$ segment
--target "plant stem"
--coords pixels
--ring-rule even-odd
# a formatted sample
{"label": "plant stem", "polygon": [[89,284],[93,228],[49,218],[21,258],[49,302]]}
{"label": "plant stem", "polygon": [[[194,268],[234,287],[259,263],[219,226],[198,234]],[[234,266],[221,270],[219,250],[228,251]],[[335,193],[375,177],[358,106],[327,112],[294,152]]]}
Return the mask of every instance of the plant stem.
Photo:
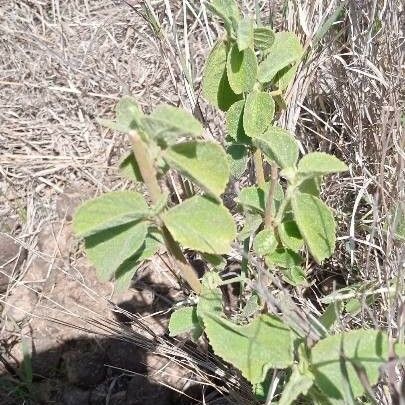
{"label": "plant stem", "polygon": [[[158,203],[162,196],[162,192],[159,184],[157,180],[157,173],[147,148],[139,135],[136,131],[131,131],[129,135],[132,143],[132,148],[144,182],[149,192],[152,203],[154,204]],[[198,295],[201,291],[202,287],[197,274],[193,268],[188,262],[177,242],[173,238],[168,229],[162,224],[161,228],[168,252],[172,255],[178,268],[180,275]]]}
{"label": "plant stem", "polygon": [[274,198],[276,187],[278,180],[278,169],[275,165],[271,165],[271,181],[265,208],[265,213],[264,224],[265,228],[274,228],[274,219],[272,214]]}
{"label": "plant stem", "polygon": [[136,161],[138,164],[142,177],[147,188],[149,192],[152,203],[155,204],[158,202],[162,195],[161,189],[159,184],[157,180],[157,173],[145,144],[144,143],[139,135],[136,131],[131,131],[129,135],[132,143],[132,147]]}
{"label": "plant stem", "polygon": [[263,161],[261,151],[258,149],[256,149],[253,155],[256,179],[258,186],[262,188],[265,184],[265,179],[263,165]]}

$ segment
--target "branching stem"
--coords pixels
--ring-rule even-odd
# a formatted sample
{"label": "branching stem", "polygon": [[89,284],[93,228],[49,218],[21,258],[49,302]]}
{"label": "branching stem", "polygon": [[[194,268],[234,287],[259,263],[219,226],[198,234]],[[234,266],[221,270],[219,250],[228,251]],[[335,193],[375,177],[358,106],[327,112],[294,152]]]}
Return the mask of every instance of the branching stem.
{"label": "branching stem", "polygon": [[[133,152],[143,179],[146,186],[149,192],[152,203],[157,204],[163,195],[159,184],[157,180],[157,172],[154,166],[148,150],[144,142],[136,131],[132,131],[129,135],[131,140]],[[201,287],[202,287],[197,274],[193,268],[188,262],[177,242],[173,238],[168,229],[162,224],[161,228],[167,249],[174,259],[175,264],[178,268],[178,272],[180,275],[198,295],[201,291]]]}

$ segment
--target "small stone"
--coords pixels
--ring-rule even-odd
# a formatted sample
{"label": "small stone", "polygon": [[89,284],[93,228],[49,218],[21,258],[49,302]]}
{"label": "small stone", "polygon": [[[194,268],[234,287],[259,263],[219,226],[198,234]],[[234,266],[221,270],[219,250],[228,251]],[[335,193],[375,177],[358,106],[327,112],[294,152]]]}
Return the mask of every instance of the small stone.
{"label": "small stone", "polygon": [[63,405],[87,405],[89,404],[90,392],[86,390],[73,386],[69,385],[67,386],[66,386],[63,392]]}
{"label": "small stone", "polygon": [[145,377],[138,375],[136,375],[129,381],[127,390],[126,399],[126,405],[141,405],[148,404],[171,405],[171,391],[165,387],[149,380]]}
{"label": "small stone", "polygon": [[68,381],[72,384],[75,384],[82,387],[92,387],[97,385],[104,379],[106,372],[104,362],[104,357],[101,353],[95,352],[86,352],[83,350],[76,349],[68,352],[63,355],[65,362],[65,367]]}

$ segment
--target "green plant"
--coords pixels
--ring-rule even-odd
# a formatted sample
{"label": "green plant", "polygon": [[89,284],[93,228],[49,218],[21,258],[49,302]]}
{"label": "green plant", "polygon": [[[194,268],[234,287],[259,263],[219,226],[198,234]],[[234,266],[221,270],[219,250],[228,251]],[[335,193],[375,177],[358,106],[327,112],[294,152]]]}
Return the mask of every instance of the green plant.
{"label": "green plant", "polygon": [[[78,209],[74,218],[74,231],[85,241],[85,249],[101,280],[115,279],[117,290],[126,289],[140,264],[164,246],[173,260],[175,269],[197,296],[197,306],[179,308],[171,316],[169,331],[172,337],[190,330],[194,340],[205,333],[215,353],[241,371],[242,375],[252,383],[258,395],[265,385],[268,369],[285,369],[286,382],[281,393],[280,404],[288,404],[305,394],[318,403],[320,397],[331,403],[353,403],[355,398],[366,393],[371,394],[369,387],[377,382],[379,366],[388,359],[389,345],[388,338],[384,333],[371,330],[357,330],[329,336],[328,329],[333,322],[324,323],[322,338],[314,341],[293,329],[277,316],[266,313],[263,298],[256,295],[246,304],[244,321],[230,320],[224,313],[220,286],[224,283],[218,273],[223,267],[223,256],[229,253],[232,243],[242,243],[244,251],[244,275],[232,281],[248,282],[256,277],[254,257],[264,261],[270,274],[279,274],[286,283],[296,287],[308,284],[302,263],[305,249],[319,265],[334,252],[336,227],[332,211],[320,198],[320,185],[324,176],[348,170],[346,165],[334,156],[319,152],[308,153],[300,159],[297,141],[290,132],[273,124],[274,119],[285,104],[283,95],[294,75],[304,53],[298,38],[291,32],[274,33],[270,27],[257,27],[251,19],[242,16],[235,0],[213,0],[207,7],[222,19],[226,32],[226,38],[219,40],[210,53],[204,71],[202,87],[204,97],[216,107],[226,112],[227,144],[223,146],[203,140],[203,126],[190,113],[169,105],[159,105],[148,116],[143,113],[132,98],[126,96],[118,103],[116,122],[102,120],[103,125],[128,134],[133,149],[121,164],[122,173],[132,180],[143,183],[149,195],[149,201],[133,190],[108,193],[87,202]],[[253,160],[257,183],[241,190],[237,201],[245,217],[244,227],[238,232],[232,214],[222,205],[221,198],[230,179],[242,176],[249,159]],[[175,203],[162,189],[159,181],[170,168],[182,175],[185,201]],[[183,253],[184,248],[199,252],[210,268],[201,281]],[[270,179],[266,179],[265,166],[270,166]],[[405,347],[397,345],[397,352],[403,352]]]}

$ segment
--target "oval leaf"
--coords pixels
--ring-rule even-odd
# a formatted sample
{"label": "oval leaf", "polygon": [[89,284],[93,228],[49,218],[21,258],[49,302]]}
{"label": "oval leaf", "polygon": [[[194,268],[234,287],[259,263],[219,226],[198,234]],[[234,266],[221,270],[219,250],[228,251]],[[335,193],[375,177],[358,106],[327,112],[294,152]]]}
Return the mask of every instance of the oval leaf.
{"label": "oval leaf", "polygon": [[143,262],[153,256],[159,249],[162,245],[163,241],[162,237],[156,229],[153,228],[149,229],[144,242],[135,254],[120,265],[116,271],[114,276],[115,280],[115,292],[119,294],[128,289],[135,274]]}
{"label": "oval leaf", "polygon": [[284,368],[292,364],[293,360],[291,331],[277,318],[269,315],[260,315],[247,325],[238,325],[225,318],[222,309],[222,295],[220,289],[207,280],[211,274],[209,274],[203,278],[203,287],[197,307],[198,315],[202,318],[207,336],[215,354],[233,365],[241,371],[243,376],[253,384],[261,382],[265,379],[267,372],[270,368]]}
{"label": "oval leaf", "polygon": [[188,142],[175,145],[166,150],[164,157],[167,163],[198,184],[204,189],[215,196],[218,196],[223,193],[229,180],[230,172],[229,166],[226,154],[222,147],[216,144],[207,142]]}
{"label": "oval leaf", "polygon": [[327,205],[315,196],[303,193],[296,192],[291,201],[294,217],[300,232],[311,254],[317,263],[321,263],[326,258],[330,257],[334,253],[336,236],[335,235],[336,225],[331,211]]}
{"label": "oval leaf", "polygon": [[285,168],[294,166],[296,163],[298,158],[299,152],[298,146],[293,136],[287,131],[281,128],[275,127],[270,127],[266,132],[253,138],[253,144],[257,147],[273,162],[282,169]]}
{"label": "oval leaf", "polygon": [[260,256],[264,256],[272,253],[276,249],[278,242],[272,229],[264,229],[257,234],[254,240],[253,248],[256,253]]}
{"label": "oval leaf", "polygon": [[226,113],[226,120],[227,132],[228,136],[234,140],[234,141],[239,143],[250,144],[251,142],[250,138],[246,134],[243,127],[243,115],[245,100],[239,100],[232,105]]}
{"label": "oval leaf", "polygon": [[99,197],[87,201],[79,207],[74,216],[73,223],[73,229],[76,235],[80,237],[86,237],[106,229],[129,223],[147,217],[149,213],[149,208],[142,195],[136,192],[122,191],[107,193]]}
{"label": "oval leaf", "polygon": [[270,254],[265,256],[265,262],[269,267],[276,266],[283,268],[290,268],[295,266],[299,266],[302,260],[300,256],[296,253],[291,250],[282,248],[278,248]]}
{"label": "oval leaf", "polygon": [[366,373],[371,386],[377,383],[379,375],[379,367],[388,360],[389,354],[389,340],[385,333],[374,330],[352,330],[320,340],[312,349],[312,367],[316,385],[332,400],[349,403],[350,399],[346,397],[347,390],[351,391],[354,397],[358,397],[364,393],[365,389],[359,378],[356,367]]}
{"label": "oval leaf", "polygon": [[195,137],[201,136],[203,132],[203,127],[201,123],[187,111],[170,105],[162,104],[155,109],[151,114],[142,120],[143,126],[148,135],[155,139],[161,139],[168,143],[173,143],[180,137],[188,135]]}
{"label": "oval leaf", "polygon": [[223,111],[227,111],[231,105],[241,98],[234,93],[229,84],[226,72],[227,54],[227,44],[223,41],[218,41],[210,53],[203,72],[202,87],[202,91],[203,95],[209,102]]}
{"label": "oval leaf", "polygon": [[205,197],[197,195],[172,208],[165,213],[163,219],[164,223],[169,230],[175,240],[185,247],[205,253],[220,254],[225,254],[229,252],[231,243],[234,239],[236,235],[236,227],[232,217],[226,208]]}
{"label": "oval leaf", "polygon": [[258,28],[254,28],[254,33],[253,31],[254,39],[254,46],[258,49],[262,51],[266,51],[271,48],[273,44],[275,39],[275,35],[272,29],[268,27],[256,27]]}
{"label": "oval leaf", "polygon": [[228,55],[226,71],[229,83],[233,91],[237,94],[251,91],[256,81],[257,67],[257,59],[253,49],[248,48],[240,52],[236,43],[232,47]]}
{"label": "oval leaf", "polygon": [[139,250],[144,242],[147,232],[147,226],[146,222],[135,222],[110,228],[85,238],[85,248],[88,258],[96,268],[98,277],[102,281],[108,281],[122,264]]}
{"label": "oval leaf", "polygon": [[252,92],[247,96],[243,116],[243,123],[244,129],[247,135],[252,138],[258,136],[266,131],[266,130],[271,124],[274,117],[275,107],[274,101],[271,95],[265,92]]}
{"label": "oval leaf", "polygon": [[239,179],[243,174],[246,170],[249,157],[247,148],[243,145],[234,144],[227,147],[226,152],[228,158],[228,162],[230,166],[230,171],[231,177],[235,179]]}
{"label": "oval leaf", "polygon": [[169,324],[169,335],[173,337],[184,333],[191,332],[193,340],[196,340],[204,332],[200,324],[197,314],[196,307],[184,307],[176,310],[171,314]]}
{"label": "oval leaf", "polygon": [[[251,186],[243,188],[240,192],[238,198],[238,202],[245,210],[250,211],[254,211],[264,213],[266,199],[269,191],[270,183],[271,182],[267,182],[263,188],[256,186]],[[279,183],[276,186],[274,197],[275,207],[281,202],[284,197],[283,189]]]}
{"label": "oval leaf", "polygon": [[304,155],[298,164],[298,173],[308,175],[324,175],[332,173],[347,171],[348,169],[345,163],[344,163],[334,156],[326,153],[320,152],[315,152]]}
{"label": "oval leaf", "polygon": [[273,46],[270,49],[264,61],[259,65],[258,72],[258,80],[262,83],[270,82],[279,71],[294,62],[300,59],[303,53],[303,49],[297,36],[291,32],[280,32],[275,34],[275,38]]}
{"label": "oval leaf", "polygon": [[297,253],[304,245],[304,241],[300,233],[297,225],[295,221],[291,220],[292,221],[285,221],[279,224],[277,228],[278,233],[283,246]]}
{"label": "oval leaf", "polygon": [[237,42],[238,48],[240,51],[244,50],[248,48],[253,48],[253,21],[249,18],[245,18],[239,22],[237,29]]}

